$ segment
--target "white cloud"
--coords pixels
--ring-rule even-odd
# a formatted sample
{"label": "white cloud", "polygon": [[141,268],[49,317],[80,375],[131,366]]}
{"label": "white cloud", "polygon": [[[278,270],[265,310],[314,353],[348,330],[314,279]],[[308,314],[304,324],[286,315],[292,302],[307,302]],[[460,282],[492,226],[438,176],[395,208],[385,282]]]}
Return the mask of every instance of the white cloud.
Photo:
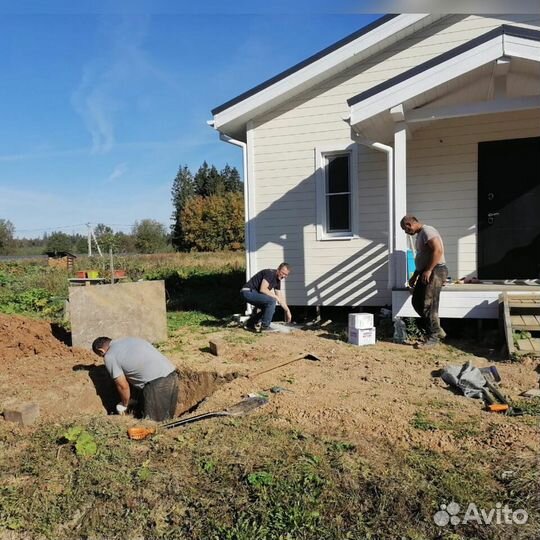
{"label": "white cloud", "polygon": [[137,101],[137,92],[147,84],[164,84],[176,86],[174,78],[156,67],[143,47],[143,43],[146,33],[147,17],[124,16],[118,25],[111,29],[105,28],[103,38],[106,55],[93,59],[84,67],[82,77],[78,87],[73,93],[71,101],[76,111],[82,118],[92,138],[92,154],[108,153],[116,144],[115,121],[120,111]]}
{"label": "white cloud", "polygon": [[120,163],[118,164],[117,164],[112,172],[108,177],[106,181],[109,182],[113,182],[118,179],[125,175],[128,169],[126,163]]}

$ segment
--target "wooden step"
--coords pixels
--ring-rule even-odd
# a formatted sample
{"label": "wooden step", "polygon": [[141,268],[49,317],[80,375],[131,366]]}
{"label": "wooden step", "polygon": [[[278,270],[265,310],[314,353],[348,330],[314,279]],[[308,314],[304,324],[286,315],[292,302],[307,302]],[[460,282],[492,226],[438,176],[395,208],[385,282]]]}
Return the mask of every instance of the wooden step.
{"label": "wooden step", "polygon": [[540,354],[540,338],[529,338],[527,339],[518,339],[517,342],[518,351],[520,354],[527,353],[533,353]]}
{"label": "wooden step", "polygon": [[525,308],[529,309],[532,308],[536,308],[540,309],[540,299],[532,298],[518,298],[508,297],[508,304],[510,308]]}
{"label": "wooden step", "polygon": [[[499,301],[501,304],[501,312],[502,322],[505,334],[508,352],[510,358],[514,355],[529,355],[540,356],[540,337],[537,337],[540,332],[540,295],[532,293],[524,294],[510,294],[504,292],[499,295]],[[528,334],[519,334],[519,332],[530,332],[531,338],[524,337]]]}
{"label": "wooden step", "polygon": [[540,315],[517,315],[511,313],[511,323],[513,331],[514,330],[540,331]]}

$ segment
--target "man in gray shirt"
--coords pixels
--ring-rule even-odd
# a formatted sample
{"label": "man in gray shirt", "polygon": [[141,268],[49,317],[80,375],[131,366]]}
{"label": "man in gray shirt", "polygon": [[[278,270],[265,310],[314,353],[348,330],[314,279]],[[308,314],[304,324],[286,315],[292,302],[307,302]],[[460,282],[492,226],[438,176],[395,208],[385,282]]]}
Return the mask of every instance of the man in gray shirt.
{"label": "man in gray shirt", "polygon": [[107,337],[98,337],[93,341],[92,350],[99,356],[104,358],[105,367],[113,379],[121,400],[116,409],[120,413],[126,412],[131,396],[131,386],[142,391],[143,404],[142,408],[144,417],[159,421],[174,418],[178,395],[178,378],[175,366],[162,354],[148,342],[140,338],[128,337],[113,340]]}
{"label": "man in gray shirt", "polygon": [[441,327],[438,313],[439,307],[440,292],[448,276],[448,270],[446,266],[443,241],[439,233],[434,227],[422,224],[415,216],[407,215],[402,218],[400,225],[407,235],[416,235],[416,246],[415,271],[409,280],[409,285],[413,290],[412,304],[415,310],[419,315],[426,330],[427,338],[422,347],[431,347],[436,345],[447,335]]}

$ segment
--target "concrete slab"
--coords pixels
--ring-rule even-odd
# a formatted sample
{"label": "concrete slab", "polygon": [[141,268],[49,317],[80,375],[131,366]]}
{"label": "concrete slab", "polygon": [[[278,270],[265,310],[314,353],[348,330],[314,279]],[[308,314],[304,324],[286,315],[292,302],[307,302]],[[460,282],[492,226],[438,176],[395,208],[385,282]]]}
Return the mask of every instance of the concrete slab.
{"label": "concrete slab", "polygon": [[73,346],[90,349],[93,341],[96,337],[105,336],[115,339],[120,337],[133,336],[142,338],[154,343],[167,340],[167,325],[164,281],[145,281],[130,283],[120,283],[103,285],[75,286],[69,288],[69,306]]}

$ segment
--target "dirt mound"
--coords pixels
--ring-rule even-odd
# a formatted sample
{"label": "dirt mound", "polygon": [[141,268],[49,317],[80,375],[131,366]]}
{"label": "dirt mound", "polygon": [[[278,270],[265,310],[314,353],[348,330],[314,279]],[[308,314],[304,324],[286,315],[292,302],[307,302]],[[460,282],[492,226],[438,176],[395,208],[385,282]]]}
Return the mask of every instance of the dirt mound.
{"label": "dirt mound", "polygon": [[34,320],[16,316],[9,316],[0,314],[0,362],[9,362],[28,357],[45,354],[49,357],[59,357],[69,355],[73,355],[73,351],[53,335],[53,327],[50,322]]}
{"label": "dirt mound", "polygon": [[[55,327],[46,321],[39,321],[17,316],[0,315],[0,407],[12,401],[32,401],[39,405],[42,417],[62,417],[84,413],[95,413],[104,412],[106,395],[98,395],[94,381],[99,377],[108,383],[103,365],[94,367],[95,356],[92,352],[67,346],[55,336]],[[110,393],[108,387],[104,390]]]}

